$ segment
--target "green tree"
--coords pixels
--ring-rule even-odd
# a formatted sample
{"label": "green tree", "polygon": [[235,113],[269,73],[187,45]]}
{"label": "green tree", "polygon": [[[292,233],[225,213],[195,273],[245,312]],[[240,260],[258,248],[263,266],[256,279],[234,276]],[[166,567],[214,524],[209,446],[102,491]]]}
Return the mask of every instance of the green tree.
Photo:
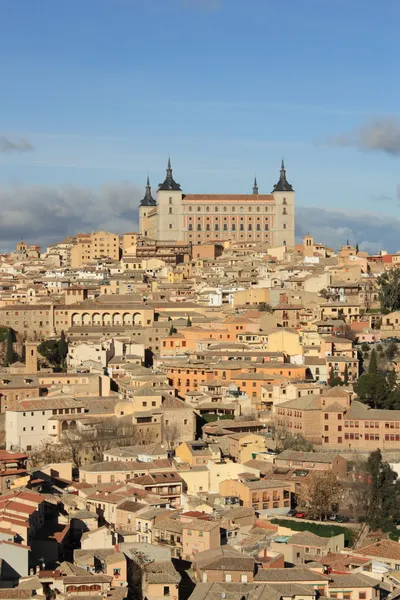
{"label": "green tree", "polygon": [[344,385],[348,385],[349,381],[349,377],[348,366],[346,362],[344,373],[343,381]]}
{"label": "green tree", "polygon": [[58,340],[47,340],[38,345],[38,351],[51,365],[56,366],[60,366],[60,358],[58,350]]}
{"label": "green tree", "polygon": [[175,334],[176,332],[177,334],[177,330],[173,325],[172,323],[170,327],[169,334],[167,335],[171,336]]}
{"label": "green tree", "polygon": [[330,371],[330,372],[328,380],[328,384],[330,387],[334,387],[338,386],[343,385],[343,382],[341,378],[335,374],[333,367],[332,367]]}
{"label": "green tree", "polygon": [[375,349],[373,349],[371,353],[368,369],[368,374],[375,374],[378,372],[377,357]]}
{"label": "green tree", "polygon": [[62,330],[60,339],[58,342],[57,350],[62,367],[65,368],[66,360],[66,358],[68,354],[68,345],[64,331],[63,332]]}
{"label": "green tree", "polygon": [[398,349],[397,344],[394,342],[390,342],[387,346],[385,351],[385,355],[388,361],[393,361],[397,353]]}
{"label": "green tree", "polygon": [[359,400],[372,406],[375,408],[383,408],[388,396],[388,389],[386,377],[384,373],[364,373],[358,380],[355,387]]}
{"label": "green tree", "polygon": [[386,314],[400,309],[400,268],[394,268],[384,272],[378,277],[377,282],[380,288],[379,297],[381,305],[381,309],[384,314]]}
{"label": "green tree", "polygon": [[388,463],[383,461],[381,451],[378,449],[371,453],[368,459],[367,467],[371,482],[369,489],[369,496],[367,521],[372,530],[380,528],[387,532],[395,528],[400,515],[400,484],[397,480],[397,475],[392,469]]}
{"label": "green tree", "polygon": [[5,360],[6,366],[10,366],[14,361],[15,363],[15,357],[14,346],[13,346],[15,338],[11,329],[8,329],[8,331],[6,341],[6,351]]}
{"label": "green tree", "polygon": [[192,325],[192,323],[190,317],[190,316],[187,317],[187,322],[186,326],[189,327],[193,326]]}
{"label": "green tree", "polygon": [[359,251],[359,245],[357,241],[356,246],[355,250],[356,248],[356,252],[358,255]]}

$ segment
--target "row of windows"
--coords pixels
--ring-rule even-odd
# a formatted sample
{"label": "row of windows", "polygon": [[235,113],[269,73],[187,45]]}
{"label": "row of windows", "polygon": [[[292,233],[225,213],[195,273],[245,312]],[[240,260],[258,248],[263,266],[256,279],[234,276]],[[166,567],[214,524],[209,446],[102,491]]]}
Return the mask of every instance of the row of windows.
{"label": "row of windows", "polygon": [[[241,206],[239,208],[240,213],[245,211],[252,212],[252,206],[245,207]],[[236,206],[229,206],[230,212],[236,212]],[[205,206],[205,212],[210,212],[213,207]],[[194,207],[189,204],[188,211],[190,212],[194,212]],[[203,208],[202,206],[197,206],[197,212],[202,212]],[[255,208],[256,212],[261,212],[261,206],[256,206]],[[274,208],[269,206],[265,206],[264,209],[265,212],[268,212],[270,208]],[[219,212],[219,206],[214,206],[214,212]],[[223,212],[228,212],[228,206],[223,206]]]}
{"label": "row of windows", "polygon": [[[232,231],[236,231],[236,223],[232,223],[230,230]],[[244,224],[239,224],[239,231],[244,231],[245,229]],[[214,231],[219,231],[219,225],[217,222],[214,226]],[[206,232],[211,230],[210,224],[206,224],[205,228]],[[224,231],[228,231],[228,225],[224,223],[222,230]],[[193,225],[189,222],[188,229],[189,231],[193,231]],[[248,224],[247,230],[252,231],[253,229],[252,224]],[[261,225],[257,223],[256,228],[257,231],[261,231]],[[197,231],[201,231],[202,227],[200,223],[197,226]],[[269,226],[266,222],[265,227],[265,231],[269,231]],[[286,225],[283,226],[286,228]]]}
{"label": "row of windows", "polygon": [[[268,238],[268,233],[264,233],[265,240],[266,239]],[[249,239],[253,238],[252,237],[252,233],[249,233],[248,236]],[[190,233],[188,237],[190,238],[188,239],[192,239],[193,235]],[[219,237],[219,233],[216,233],[214,237],[217,238]],[[202,236],[200,233],[196,236],[200,239]],[[210,236],[209,234],[205,234],[207,235],[205,236],[207,239],[211,237]],[[237,233],[233,233],[232,236],[234,239]],[[244,238],[244,234],[241,234],[240,237],[242,239]],[[258,239],[260,238],[260,234],[257,234],[256,237]],[[286,243],[287,242],[283,241],[283,245],[286,245]],[[200,240],[198,243],[200,244]],[[173,226],[169,227],[172,228],[172,227]]]}
{"label": "row of windows", "polygon": [[[217,216],[215,217],[205,217],[205,220],[208,221],[212,219],[215,221],[219,221],[219,217]],[[199,221],[204,220],[204,217],[197,216],[197,220]],[[267,217],[264,217],[264,221],[268,222],[269,221],[269,217],[265,216]],[[261,218],[262,217],[256,217],[255,220],[260,222]],[[248,221],[252,221],[252,217],[247,217],[246,220]],[[188,220],[191,221],[195,218],[189,217],[188,216]],[[236,221],[236,217],[232,217],[231,219],[232,221]],[[240,221],[244,221],[245,219],[244,217],[240,217]],[[223,217],[223,220],[226,221],[229,219],[227,217]]]}

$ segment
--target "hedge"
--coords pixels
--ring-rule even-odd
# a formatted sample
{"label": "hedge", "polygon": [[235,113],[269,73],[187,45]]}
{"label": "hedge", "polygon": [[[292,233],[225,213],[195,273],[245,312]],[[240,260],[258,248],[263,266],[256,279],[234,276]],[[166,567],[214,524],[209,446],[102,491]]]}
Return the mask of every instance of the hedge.
{"label": "hedge", "polygon": [[272,519],[271,523],[288,528],[294,531],[309,531],[321,537],[330,537],[341,534],[344,534],[345,544],[346,547],[351,547],[354,542],[355,532],[351,529],[337,525],[304,522],[291,520],[279,519]]}

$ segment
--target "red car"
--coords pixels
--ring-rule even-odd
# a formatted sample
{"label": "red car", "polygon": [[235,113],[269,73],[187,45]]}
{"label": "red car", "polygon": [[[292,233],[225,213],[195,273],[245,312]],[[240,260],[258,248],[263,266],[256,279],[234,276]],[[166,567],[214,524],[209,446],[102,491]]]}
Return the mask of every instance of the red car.
{"label": "red car", "polygon": [[307,516],[305,512],[299,512],[295,514],[295,517],[298,518],[305,518]]}

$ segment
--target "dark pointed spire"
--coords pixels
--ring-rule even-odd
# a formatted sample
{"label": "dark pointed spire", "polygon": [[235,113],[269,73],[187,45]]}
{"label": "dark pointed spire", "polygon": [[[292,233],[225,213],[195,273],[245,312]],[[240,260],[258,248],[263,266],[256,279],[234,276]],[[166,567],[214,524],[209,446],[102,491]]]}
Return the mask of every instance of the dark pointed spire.
{"label": "dark pointed spire", "polygon": [[152,196],[150,183],[149,176],[147,176],[147,180],[146,185],[144,198],[140,201],[140,206],[155,206],[156,202]]}
{"label": "dark pointed spire", "polygon": [[254,195],[258,195],[259,193],[257,181],[256,176],[254,178],[253,193]]}
{"label": "dark pointed spire", "polygon": [[286,171],[283,157],[282,159],[280,173],[280,178],[277,184],[275,184],[273,191],[285,191],[289,192],[290,191],[294,191],[292,186],[291,186],[287,180],[286,175]]}
{"label": "dark pointed spire", "polygon": [[159,190],[176,190],[180,191],[181,190],[180,186],[181,185],[174,181],[170,158],[169,157],[166,172],[166,178],[163,183],[159,185]]}

